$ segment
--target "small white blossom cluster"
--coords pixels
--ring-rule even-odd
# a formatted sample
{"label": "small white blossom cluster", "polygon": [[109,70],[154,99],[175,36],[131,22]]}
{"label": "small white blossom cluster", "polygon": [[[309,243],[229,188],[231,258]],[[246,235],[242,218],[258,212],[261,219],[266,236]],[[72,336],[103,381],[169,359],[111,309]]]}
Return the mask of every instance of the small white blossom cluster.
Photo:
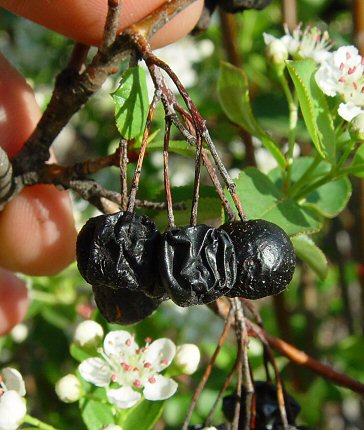
{"label": "small white blossom cluster", "polygon": [[21,374],[16,369],[7,367],[3,369],[0,375],[0,430],[16,430],[20,425],[26,414],[26,405],[24,397],[26,392],[24,381]]}
{"label": "small white blossom cluster", "polygon": [[282,63],[290,57],[294,59],[312,58],[319,66],[315,76],[316,82],[323,92],[328,96],[339,96],[342,101],[338,109],[338,114],[345,120],[349,122],[359,115],[364,113],[363,106],[364,108],[364,60],[355,46],[343,46],[336,50],[331,52],[332,46],[329,36],[327,32],[322,32],[315,27],[310,27],[303,29],[299,25],[291,34],[285,26],[285,35],[279,39],[270,34],[264,33],[264,40],[267,46],[267,52],[273,62],[278,63]]}
{"label": "small white blossom cluster", "polygon": [[285,25],[285,34],[282,38],[277,38],[270,34],[266,33],[263,34],[265,44],[266,44],[270,56],[277,62],[281,59],[282,61],[287,60],[289,56],[294,59],[303,59],[310,58],[319,64],[326,60],[330,55],[330,50],[332,47],[332,43],[326,30],[323,32],[316,27],[306,27],[303,31],[300,24],[291,34]]}
{"label": "small white blossom cluster", "polygon": [[162,338],[152,342],[146,338],[146,345],[140,348],[131,334],[124,330],[110,332],[105,336],[103,347],[99,351],[101,357],[95,357],[87,359],[80,364],[79,371],[82,377],[87,381],[99,387],[108,387],[107,392],[108,401],[120,408],[129,408],[136,404],[143,397],[148,400],[163,400],[172,396],[177,391],[177,384],[174,380],[158,374],[170,365],[176,353],[176,346],[172,341],[166,338]]}
{"label": "small white blossom cluster", "polygon": [[359,53],[356,47],[352,46],[344,46],[331,53],[328,57],[321,65],[315,75],[316,81],[319,86],[326,95],[330,96],[334,96],[338,95],[343,100],[338,109],[338,113],[345,121],[350,121],[363,112],[364,100],[364,59]]}

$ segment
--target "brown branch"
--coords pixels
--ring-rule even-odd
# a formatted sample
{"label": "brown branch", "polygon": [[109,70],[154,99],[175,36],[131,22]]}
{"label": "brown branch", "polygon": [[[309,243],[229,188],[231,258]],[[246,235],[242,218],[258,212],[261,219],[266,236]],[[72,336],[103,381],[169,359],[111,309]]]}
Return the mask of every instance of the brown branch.
{"label": "brown branch", "polygon": [[363,384],[344,374],[335,370],[331,367],[322,363],[300,350],[299,350],[292,345],[270,334],[257,325],[248,320],[247,323],[250,330],[253,335],[258,336],[258,335],[263,336],[271,347],[286,356],[290,360],[295,363],[310,369],[319,375],[341,386],[351,389],[351,390],[360,394],[364,394],[364,384]]}
{"label": "brown branch", "polygon": [[197,0],[175,0],[173,1],[169,0],[159,8],[155,10],[148,16],[138,23],[133,26],[133,29],[139,33],[141,33],[146,40],[150,40],[158,30],[159,30],[187,7]]}
{"label": "brown branch", "polygon": [[[72,117],[89,99],[95,93],[99,90],[109,75],[116,72],[121,62],[129,53],[129,46],[123,34],[119,35],[114,42],[116,32],[115,25],[120,7],[117,0],[109,0],[109,9],[104,31],[103,42],[95,57],[82,73],[70,63],[57,77],[53,94],[49,103],[42,117],[38,123],[34,131],[13,161],[15,175],[37,168],[49,159],[49,149],[55,138]],[[156,11],[139,22],[135,27],[143,30],[148,40],[162,26],[195,0],[176,0],[166,2]]]}

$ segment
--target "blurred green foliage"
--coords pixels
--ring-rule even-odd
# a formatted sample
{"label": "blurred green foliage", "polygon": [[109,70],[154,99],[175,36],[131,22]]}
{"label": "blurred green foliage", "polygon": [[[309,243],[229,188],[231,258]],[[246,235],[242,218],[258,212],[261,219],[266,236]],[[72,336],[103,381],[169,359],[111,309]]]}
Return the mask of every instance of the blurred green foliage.
{"label": "blurred green foliage", "polygon": [[[284,295],[285,327],[280,322],[282,307],[270,299],[260,300],[258,306],[267,331],[280,336],[319,359],[330,363],[359,380],[364,381],[362,353],[364,349],[361,292],[358,274],[360,257],[354,227],[357,182],[354,182],[354,200],[339,218],[326,222],[323,230],[314,238],[329,259],[328,275],[323,280],[301,263],[297,269],[292,285]],[[73,265],[60,274],[49,278],[28,278],[32,294],[32,303],[25,322],[29,330],[27,338],[19,344],[12,335],[0,339],[0,367],[15,365],[26,378],[28,406],[30,413],[60,429],[85,429],[77,404],[62,404],[54,392],[54,383],[66,373],[74,372],[77,364],[69,352],[74,327],[87,313],[92,300],[91,290]],[[237,44],[249,82],[254,112],[265,129],[280,143],[288,133],[286,102],[265,60],[262,31],[282,36],[281,2],[274,1],[263,11],[249,11],[236,16],[239,32]],[[203,359],[199,371],[181,381],[177,395],[166,402],[164,418],[168,430],[179,430],[194,390],[214,349],[224,323],[204,307],[181,309],[169,302],[163,304],[154,315],[136,326],[127,329],[136,333],[136,339],[169,337],[177,343],[194,342],[200,347]],[[55,76],[66,63],[72,44],[70,40],[2,11],[0,41],[1,49],[32,85],[43,109],[50,96]],[[199,79],[189,90],[194,101],[207,121],[211,134],[229,169],[242,169],[248,165],[240,130],[229,122],[218,101],[216,86],[220,61],[229,59],[224,48],[218,15],[214,17],[208,31],[197,37],[195,41],[210,40],[214,46],[212,54],[203,60],[194,62],[192,66]],[[279,356],[277,360],[287,389],[303,406],[298,421],[323,430],[329,430],[335,416],[343,429],[360,428],[362,402],[348,390],[340,388]],[[118,85],[119,75],[110,79],[105,88],[70,122],[74,139],[71,147],[57,149],[65,163],[110,153],[119,139],[110,94]],[[318,25],[329,30],[331,38],[340,45],[352,42],[353,26],[349,0],[300,0],[298,4],[299,20],[305,24]],[[236,347],[233,339],[229,339],[223,348],[193,416],[192,423],[202,423],[209,411],[234,362]],[[160,151],[151,149],[143,167],[139,197],[163,201],[162,159]],[[178,202],[192,195],[194,161],[179,154],[172,154],[172,179],[174,200]],[[199,221],[220,222],[221,210],[214,190],[204,176],[200,204]],[[265,378],[261,346],[254,338],[250,345],[249,354],[255,379]],[[120,183],[117,168],[94,176],[105,187],[117,190]],[[95,211],[74,197],[76,218],[80,226]],[[309,137],[300,118],[297,130],[303,152]],[[165,212],[149,212],[161,229],[167,225]],[[350,236],[348,252],[338,249],[337,235],[345,240]],[[92,316],[107,329],[118,328],[109,324],[92,308]],[[163,129],[163,112],[159,110],[152,130]],[[177,223],[188,223],[189,215],[187,211],[176,214]],[[224,419],[219,407],[213,419],[217,425]],[[353,405],[359,412],[353,417],[344,404]],[[154,142],[162,141],[159,133]],[[188,58],[188,50],[182,54]],[[177,133],[173,138],[181,139]]]}

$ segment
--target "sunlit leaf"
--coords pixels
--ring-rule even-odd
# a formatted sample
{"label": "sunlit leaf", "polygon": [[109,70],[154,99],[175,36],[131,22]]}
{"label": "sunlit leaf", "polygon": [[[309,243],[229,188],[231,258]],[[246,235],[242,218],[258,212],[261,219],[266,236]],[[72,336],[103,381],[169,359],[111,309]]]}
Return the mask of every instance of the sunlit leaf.
{"label": "sunlit leaf", "polygon": [[324,94],[318,86],[314,77],[317,67],[315,62],[310,59],[305,60],[287,62],[287,67],[296,88],[302,113],[308,130],[312,140],[317,150],[322,157],[333,163],[335,162],[335,134],[332,119],[329,112],[329,108]]}
{"label": "sunlit leaf", "polygon": [[328,269],[328,263],[326,258],[324,254],[316,245],[310,238],[305,235],[301,235],[292,238],[292,242],[294,246],[296,254],[303,261],[322,279],[326,277]]}
{"label": "sunlit leaf", "polygon": [[149,108],[147,86],[145,72],[139,65],[128,69],[123,73],[119,87],[112,95],[115,106],[115,116],[117,128],[122,136],[126,139],[132,139],[139,135],[143,132]]}

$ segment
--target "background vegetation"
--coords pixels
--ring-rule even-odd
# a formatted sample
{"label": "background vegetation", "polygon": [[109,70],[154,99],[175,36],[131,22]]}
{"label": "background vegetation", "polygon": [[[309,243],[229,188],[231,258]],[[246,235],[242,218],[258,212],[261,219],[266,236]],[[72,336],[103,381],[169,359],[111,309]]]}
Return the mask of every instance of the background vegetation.
{"label": "background vegetation", "polygon": [[[323,230],[313,238],[328,258],[328,272],[323,280],[301,261],[291,286],[284,295],[259,301],[258,305],[267,331],[286,340],[315,357],[364,382],[363,352],[364,306],[364,188],[362,179],[352,179],[353,193],[348,205],[337,217],[326,221]],[[230,123],[218,102],[216,87],[220,61],[225,60],[244,67],[250,82],[254,111],[263,126],[271,131],[277,141],[283,141],[287,135],[287,104],[267,64],[264,54],[263,31],[282,36],[282,23],[285,17],[282,2],[274,0],[264,11],[249,11],[233,16],[215,14],[207,31],[160,53],[189,88],[191,96],[207,121],[210,132],[231,173],[256,164],[263,172],[271,169],[272,158],[247,133]],[[26,378],[29,413],[63,430],[84,429],[77,404],[62,404],[54,393],[54,384],[63,375],[75,369],[76,363],[70,356],[69,347],[75,325],[91,312],[104,327],[108,326],[92,307],[91,289],[79,275],[76,266],[72,266],[53,278],[28,278],[33,301],[24,324],[28,327],[27,338],[21,339],[14,333],[0,339],[0,367],[15,364]],[[172,430],[180,428],[194,389],[203,371],[203,365],[214,350],[223,322],[204,306],[182,309],[169,302],[163,304],[153,316],[130,329],[141,340],[147,337],[169,337],[177,343],[191,342],[199,344],[203,357],[199,372],[183,381],[177,394],[166,403],[164,422],[157,427]],[[2,11],[0,18],[0,47],[33,86],[41,106],[45,106],[51,94],[55,75],[64,66],[72,44],[70,40]],[[288,391],[303,406],[298,420],[317,429],[353,430],[362,428],[364,412],[362,399],[346,389],[340,388],[279,356],[277,361]],[[112,99],[109,94],[116,87],[116,79],[110,79],[99,94],[78,114],[57,140],[55,147],[59,161],[65,164],[113,152],[119,138],[115,125]],[[299,0],[297,4],[297,21],[327,29],[337,46],[355,43],[355,2],[340,0]],[[203,422],[234,361],[236,344],[231,340],[225,344],[193,417],[193,422]],[[139,197],[154,200],[163,200],[162,153],[151,149],[145,163]],[[176,201],[192,195],[194,159],[177,157],[173,168],[172,182]],[[208,188],[202,190],[199,221],[219,224],[220,207]],[[248,352],[256,380],[264,377],[261,345],[252,338]],[[81,226],[96,210],[73,196],[77,223]],[[107,188],[117,190],[119,186],[119,171],[108,169],[95,178]],[[308,136],[300,120],[298,127],[298,140],[302,156],[309,153]],[[160,227],[166,227],[165,213],[152,213]],[[180,214],[177,219],[178,223],[188,223],[188,215]],[[161,111],[153,127],[163,126]],[[214,422],[222,422],[222,415],[218,410]]]}

